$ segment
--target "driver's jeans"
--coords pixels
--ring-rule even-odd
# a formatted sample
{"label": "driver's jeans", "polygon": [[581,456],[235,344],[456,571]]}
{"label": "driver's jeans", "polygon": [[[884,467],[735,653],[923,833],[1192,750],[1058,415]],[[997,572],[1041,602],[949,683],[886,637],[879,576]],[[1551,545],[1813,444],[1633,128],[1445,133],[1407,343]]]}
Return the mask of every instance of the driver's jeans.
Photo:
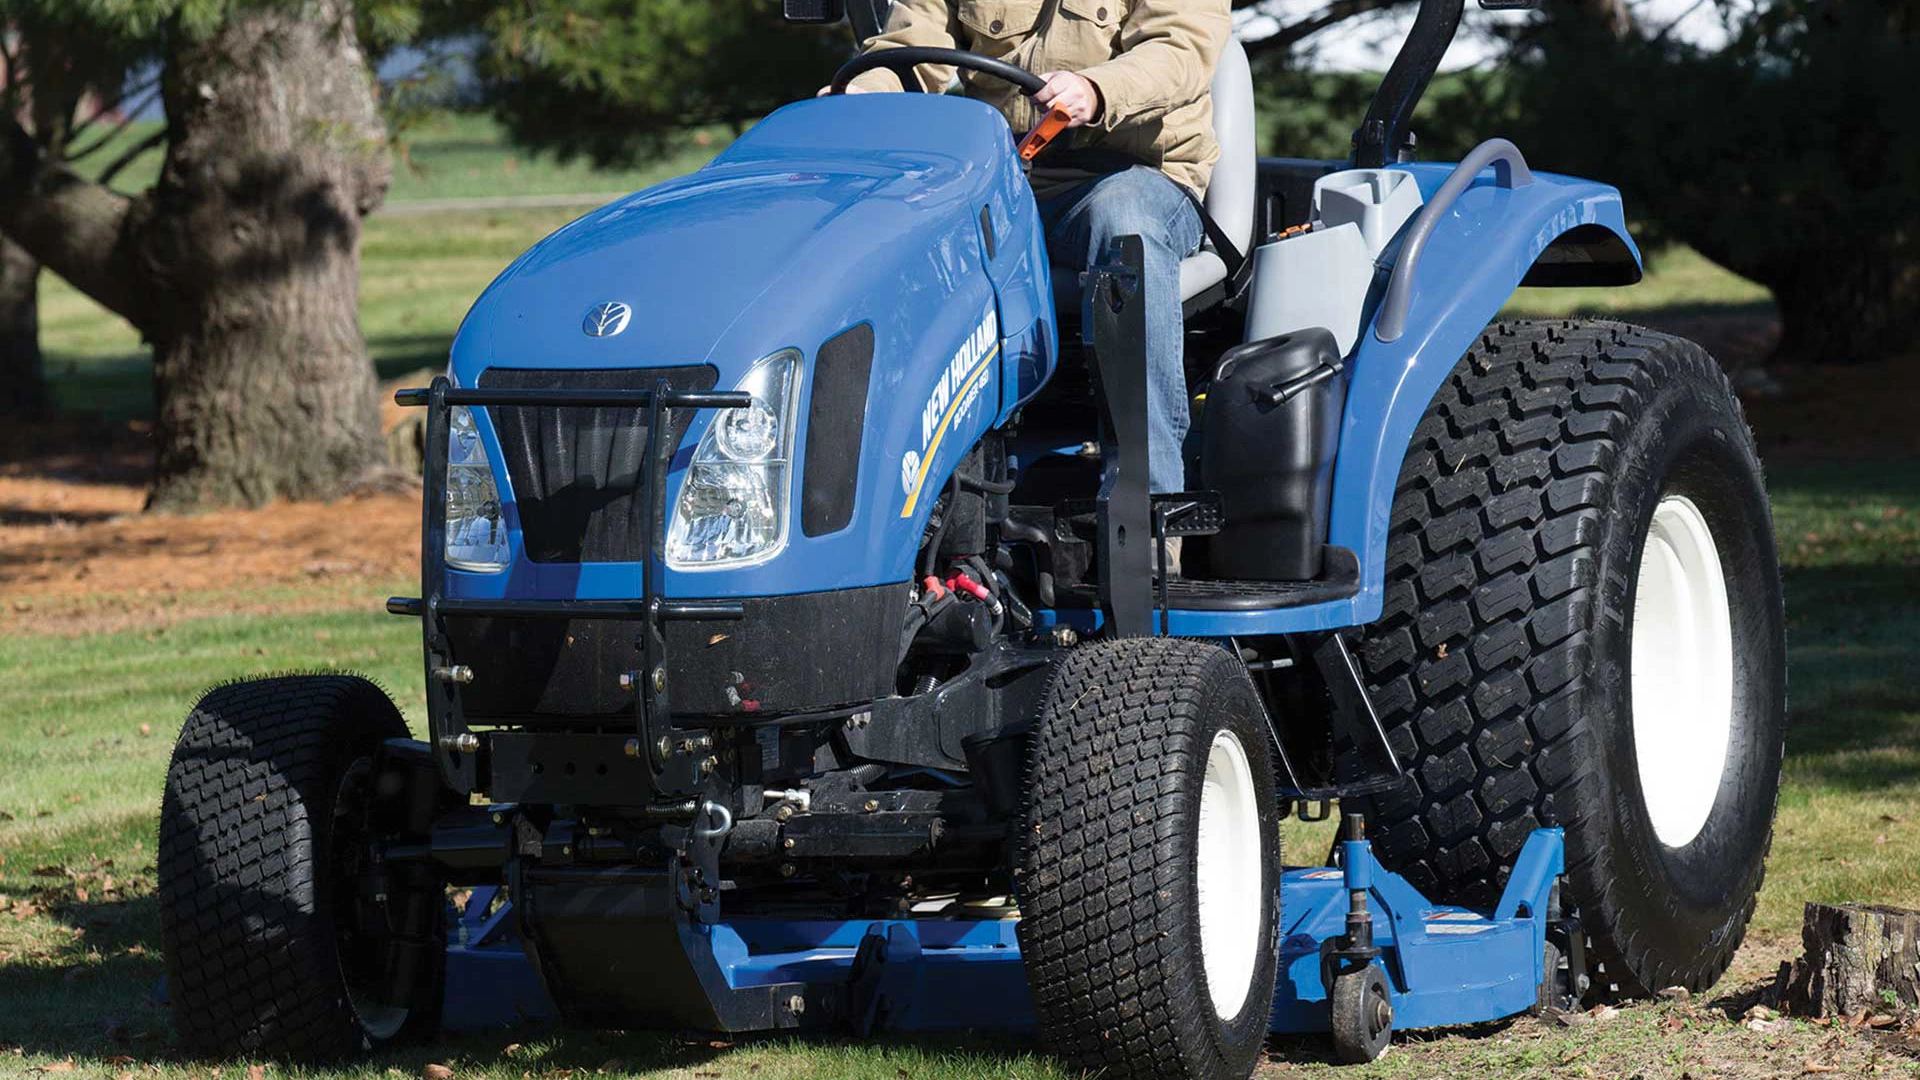
{"label": "driver's jeans", "polygon": [[1184,319],[1180,285],[1180,263],[1202,243],[1203,227],[1193,204],[1175,182],[1154,168],[1139,165],[1089,182],[1038,202],[1055,273],[1078,273],[1101,257],[1114,237],[1135,233],[1143,239],[1149,446],[1149,487],[1155,494],[1186,490],[1181,447],[1189,429],[1189,407],[1183,357]]}

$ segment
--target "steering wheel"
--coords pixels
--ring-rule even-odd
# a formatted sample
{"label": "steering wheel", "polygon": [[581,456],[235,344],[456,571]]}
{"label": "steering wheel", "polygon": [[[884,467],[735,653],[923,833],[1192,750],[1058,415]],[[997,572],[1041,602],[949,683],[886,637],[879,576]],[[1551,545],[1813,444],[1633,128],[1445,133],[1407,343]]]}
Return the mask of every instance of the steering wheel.
{"label": "steering wheel", "polygon": [[843,65],[836,73],[830,85],[831,94],[843,94],[854,78],[870,70],[883,69],[894,71],[907,91],[922,92],[918,80],[911,77],[912,68],[925,64],[954,66],[993,76],[1013,84],[1031,97],[1045,88],[1045,81],[1028,71],[1009,63],[964,50],[933,47],[899,47],[866,52]]}
{"label": "steering wheel", "polygon": [[[993,76],[1013,84],[1031,98],[1046,88],[1045,80],[1015,65],[968,51],[934,47],[898,47],[867,52],[849,61],[837,71],[830,86],[830,94],[843,95],[854,78],[868,71],[883,68],[894,72],[906,90],[921,93],[923,89],[911,70],[923,64],[955,66]],[[1030,165],[1038,155],[1050,147],[1071,126],[1068,114],[1057,108],[1047,112],[1036,126],[1017,142],[1016,152],[1023,165]]]}

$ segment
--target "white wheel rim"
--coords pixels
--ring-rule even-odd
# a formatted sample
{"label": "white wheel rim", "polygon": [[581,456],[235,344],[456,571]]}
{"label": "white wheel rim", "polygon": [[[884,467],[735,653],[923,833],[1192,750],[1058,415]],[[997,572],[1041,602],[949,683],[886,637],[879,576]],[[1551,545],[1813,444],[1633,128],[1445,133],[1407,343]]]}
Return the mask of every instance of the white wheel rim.
{"label": "white wheel rim", "polygon": [[1668,495],[1655,508],[1637,574],[1630,663],[1632,726],[1637,766],[1644,802],[1656,836],[1667,847],[1683,847],[1698,836],[1712,812],[1725,772],[1732,725],[1733,646],[1730,615],[1723,570],[1714,539],[1701,510],[1685,496]]}
{"label": "white wheel rim", "polygon": [[1246,752],[1238,737],[1224,728],[1216,734],[1208,753],[1199,809],[1196,872],[1202,959],[1210,994],[1217,1014],[1224,1020],[1236,1017],[1248,998],[1252,974],[1260,951],[1259,932],[1264,900],[1261,832],[1257,797]]}

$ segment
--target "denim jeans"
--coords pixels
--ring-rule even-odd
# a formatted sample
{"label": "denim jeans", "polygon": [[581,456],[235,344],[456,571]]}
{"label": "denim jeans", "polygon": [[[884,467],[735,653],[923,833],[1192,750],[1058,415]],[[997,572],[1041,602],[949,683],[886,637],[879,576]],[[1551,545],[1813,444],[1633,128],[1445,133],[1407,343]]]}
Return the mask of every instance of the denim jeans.
{"label": "denim jeans", "polygon": [[1155,493],[1183,491],[1186,487],[1181,451],[1189,426],[1189,407],[1183,357],[1184,319],[1180,285],[1180,262],[1199,248],[1203,235],[1202,223],[1187,195],[1160,171],[1144,166],[1137,166],[1089,182],[1038,203],[1055,272],[1078,273],[1100,258],[1114,237],[1135,233],[1143,239],[1149,446],[1149,487]]}

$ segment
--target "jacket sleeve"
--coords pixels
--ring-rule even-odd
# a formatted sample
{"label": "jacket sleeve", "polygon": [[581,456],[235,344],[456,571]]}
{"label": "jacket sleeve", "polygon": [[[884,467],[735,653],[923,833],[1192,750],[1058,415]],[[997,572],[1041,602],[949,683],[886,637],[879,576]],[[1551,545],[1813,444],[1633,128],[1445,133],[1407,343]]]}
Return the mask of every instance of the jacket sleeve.
{"label": "jacket sleeve", "polygon": [[1196,100],[1208,93],[1221,50],[1232,28],[1229,0],[1137,0],[1122,24],[1120,51],[1116,58],[1078,72],[1095,84],[1103,100],[1103,110],[1095,125],[1109,131],[1128,121]]}
{"label": "jacket sleeve", "polygon": [[[885,31],[868,40],[863,52],[907,46],[959,48],[960,31],[954,0],[893,0]],[[914,71],[925,93],[944,93],[955,74],[953,66],[919,65]],[[892,71],[876,68],[854,79],[852,85],[866,91],[901,91],[905,87]]]}

